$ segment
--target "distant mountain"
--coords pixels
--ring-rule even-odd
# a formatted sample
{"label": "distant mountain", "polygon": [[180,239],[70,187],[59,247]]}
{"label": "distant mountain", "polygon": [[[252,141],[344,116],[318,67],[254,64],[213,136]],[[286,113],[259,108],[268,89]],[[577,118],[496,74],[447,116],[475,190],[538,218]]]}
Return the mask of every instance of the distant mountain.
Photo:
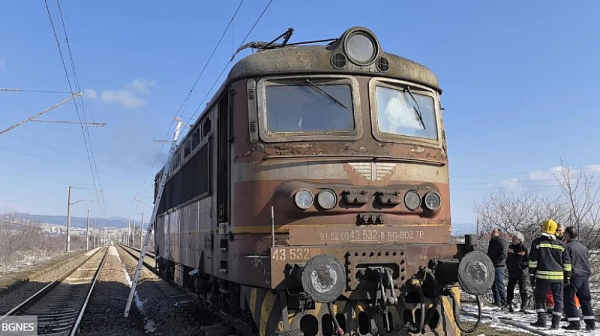
{"label": "distant mountain", "polygon": [[[66,226],[66,216],[59,216],[41,215],[21,213],[15,213],[16,217],[23,220],[28,219],[35,222],[45,223]],[[128,227],[130,220],[122,217],[112,217],[107,219],[103,218],[90,218],[90,226],[124,228]],[[71,225],[74,227],[85,228],[87,224],[85,217],[77,217],[71,216]],[[139,225],[139,221],[137,221],[136,225]],[[148,224],[146,222],[144,226]]]}

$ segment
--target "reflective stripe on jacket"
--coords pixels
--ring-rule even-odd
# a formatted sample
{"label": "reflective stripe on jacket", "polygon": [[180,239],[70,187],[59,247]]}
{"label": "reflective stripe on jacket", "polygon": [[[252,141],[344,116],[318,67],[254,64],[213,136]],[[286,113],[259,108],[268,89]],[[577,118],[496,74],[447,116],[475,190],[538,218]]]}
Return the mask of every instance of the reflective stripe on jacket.
{"label": "reflective stripe on jacket", "polygon": [[561,282],[565,279],[570,279],[572,268],[570,258],[564,243],[558,240],[553,235],[543,234],[532,242],[529,258],[529,276],[551,282]]}

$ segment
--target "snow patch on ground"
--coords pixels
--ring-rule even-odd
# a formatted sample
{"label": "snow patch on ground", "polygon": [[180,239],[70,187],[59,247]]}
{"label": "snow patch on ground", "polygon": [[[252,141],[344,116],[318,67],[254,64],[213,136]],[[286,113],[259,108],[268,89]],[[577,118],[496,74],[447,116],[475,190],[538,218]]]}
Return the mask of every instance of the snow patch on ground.
{"label": "snow patch on ground", "polygon": [[24,254],[19,252],[21,256],[18,261],[0,263],[0,274],[8,274],[30,269],[32,269],[31,265],[32,266],[40,264],[52,258],[52,256],[44,255],[39,255],[39,253],[35,253],[33,252]]}
{"label": "snow patch on ground", "polygon": [[[509,325],[502,323],[502,321],[510,321],[518,323],[528,327],[537,319],[537,315],[533,311],[530,313],[522,313],[518,312],[512,313],[500,309],[496,307],[492,307],[482,306],[482,322],[488,324],[495,329],[517,331],[532,334],[531,332]],[[586,332],[584,328],[585,324],[581,321],[582,331],[567,331],[563,329],[555,330],[536,328],[536,330],[552,335],[573,335],[600,336],[600,332],[598,324],[597,322],[596,325],[597,330],[593,332]],[[466,312],[473,314],[477,314],[477,306],[470,304],[462,304],[461,308]],[[477,319],[470,316],[462,315],[461,319],[468,321],[474,321]],[[560,326],[567,326],[569,322],[562,321]],[[548,327],[550,324],[550,317],[548,320]]]}

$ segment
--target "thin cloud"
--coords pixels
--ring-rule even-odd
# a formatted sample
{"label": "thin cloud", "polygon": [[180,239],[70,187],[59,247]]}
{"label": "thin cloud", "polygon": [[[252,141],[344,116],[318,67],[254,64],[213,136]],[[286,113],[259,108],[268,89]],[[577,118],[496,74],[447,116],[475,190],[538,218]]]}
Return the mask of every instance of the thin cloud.
{"label": "thin cloud", "polygon": [[147,93],[150,91],[150,87],[154,86],[155,85],[155,81],[154,80],[142,79],[134,79],[130,84],[126,85],[128,89],[142,93]]}
{"label": "thin cloud", "polygon": [[554,180],[556,176],[560,176],[564,169],[568,169],[561,166],[556,166],[543,170],[537,170],[530,173],[529,174],[529,179],[535,181],[539,181]]}
{"label": "thin cloud", "polygon": [[133,92],[126,90],[104,90],[101,94],[101,98],[104,103],[108,104],[113,103],[117,103],[129,108],[135,108],[146,105],[146,101],[139,97]]}
{"label": "thin cloud", "polygon": [[591,165],[587,165],[580,168],[556,166],[545,169],[535,170],[530,172],[523,178],[512,178],[490,183],[496,188],[505,189],[534,189],[542,187],[550,187],[557,186],[557,183],[563,180],[565,175],[570,176],[570,178],[574,178],[580,174],[580,176],[594,177],[595,178],[600,177],[600,164],[595,164]]}
{"label": "thin cloud", "polygon": [[84,91],[84,96],[85,96],[91,99],[96,99],[100,98],[103,103],[108,104],[116,103],[128,108],[137,108],[148,104],[144,98],[151,92],[151,88],[156,84],[154,80],[144,79],[140,79],[138,78],[125,85],[123,89],[116,89],[102,90],[99,95],[94,89],[88,89]]}
{"label": "thin cloud", "polygon": [[97,99],[98,97],[97,92],[95,90],[91,89],[88,89],[84,90],[84,97],[86,97],[92,99]]}
{"label": "thin cloud", "polygon": [[517,178],[513,178],[506,180],[502,181],[501,188],[514,189],[522,188],[524,187],[522,183],[521,184],[522,181]]}

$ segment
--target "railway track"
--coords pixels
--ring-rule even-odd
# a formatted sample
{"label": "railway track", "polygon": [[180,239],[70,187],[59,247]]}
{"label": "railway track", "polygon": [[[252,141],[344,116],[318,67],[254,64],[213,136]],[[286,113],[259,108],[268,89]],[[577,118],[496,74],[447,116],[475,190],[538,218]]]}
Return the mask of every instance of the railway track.
{"label": "railway track", "polygon": [[[163,278],[154,266],[154,254],[151,258],[152,264],[148,264],[149,255],[145,255],[144,266],[165,281],[155,282],[162,292],[173,300],[178,308],[191,318],[195,319],[201,324],[200,328],[204,336],[229,336],[250,335],[255,336],[248,323],[239,319],[231,319],[225,315],[218,315],[203,308],[203,303],[200,297],[195,294],[180,288],[170,281]],[[141,250],[124,245],[118,244],[117,245],[137,261]],[[208,318],[197,320],[203,316],[205,317],[210,316]]]}
{"label": "railway track", "polygon": [[[141,253],[141,249],[125,245],[121,244],[118,244],[118,245],[128,249],[136,251],[137,253]],[[155,257],[155,253],[151,252],[152,251],[147,251],[145,255],[153,258]]]}
{"label": "railway track", "polygon": [[[144,265],[148,268],[154,273],[158,275],[157,271],[156,270],[155,258],[155,254],[147,251],[144,260]],[[140,249],[121,244],[116,244],[120,247],[133,257],[137,259],[139,259],[139,255],[142,251]]]}
{"label": "railway track", "polygon": [[65,273],[58,279],[52,282],[15,307],[6,314],[0,318],[0,322],[12,316],[26,315],[37,316],[38,330],[38,335],[75,335],[86,309],[97,279],[105,260],[108,247],[103,247],[82,262]]}

